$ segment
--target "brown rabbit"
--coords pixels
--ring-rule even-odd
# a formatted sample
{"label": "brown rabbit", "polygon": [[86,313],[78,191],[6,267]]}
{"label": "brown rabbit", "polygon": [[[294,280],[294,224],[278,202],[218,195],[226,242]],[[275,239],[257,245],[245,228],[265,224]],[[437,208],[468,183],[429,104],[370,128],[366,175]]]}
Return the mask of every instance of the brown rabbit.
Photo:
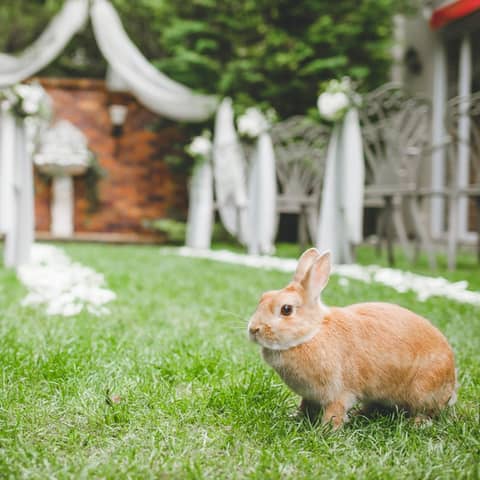
{"label": "brown rabbit", "polygon": [[444,335],[426,319],[400,306],[386,303],[369,303],[355,304],[344,308],[328,307],[321,303],[320,296],[328,281],[331,269],[330,252],[322,254],[312,247],[301,256],[292,282],[283,289],[264,293],[254,314],[247,325],[250,338],[262,346],[263,358],[280,376],[291,389],[303,398],[299,409],[306,414],[311,409],[323,408],[323,423],[332,422],[334,429],[340,427],[347,418],[347,411],[358,402],[362,402],[365,407],[376,404],[399,407],[421,418],[430,417],[456,401],[456,377],[454,355]]}

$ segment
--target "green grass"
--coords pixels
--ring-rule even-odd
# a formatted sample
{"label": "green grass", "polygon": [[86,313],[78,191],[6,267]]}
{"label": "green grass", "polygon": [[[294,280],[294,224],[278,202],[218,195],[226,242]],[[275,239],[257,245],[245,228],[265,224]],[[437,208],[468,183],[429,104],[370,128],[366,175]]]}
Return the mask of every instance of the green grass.
{"label": "green grass", "polygon": [[[479,478],[480,440],[480,309],[437,298],[421,304],[412,293],[400,294],[386,287],[352,281],[343,288],[334,277],[324,294],[325,303],[343,305],[357,301],[380,300],[397,302],[428,317],[446,333],[456,352],[461,386],[457,406],[428,427],[418,428],[400,415],[381,416],[370,420],[356,418],[336,434],[306,422],[289,418],[299,400],[261,360],[257,347],[246,340],[245,326],[262,290],[283,287],[290,275],[162,254],[154,247],[87,245],[67,245],[66,250],[74,258],[106,274],[109,286],[118,294],[109,316],[98,318],[84,313],[74,318],[51,317],[18,306],[25,292],[11,271],[0,269],[0,358],[2,373],[0,380],[0,478],[75,478],[183,478],[290,478],[294,479],[333,478]],[[477,279],[479,271],[473,263],[463,273]],[[119,404],[109,401],[113,394],[120,396]],[[359,257],[368,259],[367,249]]]}

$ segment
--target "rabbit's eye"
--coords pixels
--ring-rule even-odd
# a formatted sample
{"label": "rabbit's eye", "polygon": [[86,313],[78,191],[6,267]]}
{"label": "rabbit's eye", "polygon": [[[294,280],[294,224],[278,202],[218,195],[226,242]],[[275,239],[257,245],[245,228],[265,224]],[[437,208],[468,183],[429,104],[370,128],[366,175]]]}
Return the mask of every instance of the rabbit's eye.
{"label": "rabbit's eye", "polygon": [[281,314],[284,316],[290,316],[293,312],[293,306],[291,305],[286,304],[281,307]]}

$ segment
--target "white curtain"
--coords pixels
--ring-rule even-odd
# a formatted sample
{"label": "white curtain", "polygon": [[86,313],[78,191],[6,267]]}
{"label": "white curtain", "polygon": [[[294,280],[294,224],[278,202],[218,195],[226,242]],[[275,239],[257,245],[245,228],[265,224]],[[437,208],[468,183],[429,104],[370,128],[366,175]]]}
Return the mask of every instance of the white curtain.
{"label": "white curtain", "polygon": [[[34,212],[33,169],[31,159],[27,150],[26,128],[23,121],[14,119],[10,114],[3,112],[0,127],[0,231],[5,234],[4,262],[6,266],[16,267],[29,261],[31,248],[34,238]],[[61,10],[53,19],[37,40],[19,55],[0,54],[0,88],[7,87],[24,80],[45,67],[60,54],[75,33],[83,27],[88,17],[89,0],[67,0]]]}
{"label": "white curtain", "polygon": [[43,69],[61,53],[74,34],[83,27],[88,17],[88,0],[67,0],[62,9],[53,19],[44,31],[32,45],[18,55],[12,55],[0,54],[0,88],[9,86],[22,81]]}
{"label": "white curtain", "polygon": [[326,170],[323,187],[319,224],[317,238],[317,246],[321,251],[329,249],[332,253],[333,262],[337,264],[346,263],[353,263],[352,246],[360,242],[362,238],[364,181],[364,165],[362,139],[357,109],[350,109],[341,123],[335,125],[328,147],[326,165]]}
{"label": "white curtain", "polygon": [[193,174],[190,181],[189,198],[189,205],[187,226],[186,239],[186,245],[191,248],[204,249],[210,248],[211,242],[213,223],[214,210],[213,205],[213,174],[211,162],[207,160],[202,163],[195,166]]}
{"label": "white curtain", "polygon": [[27,150],[26,130],[24,121],[16,118],[14,122],[13,142],[9,142],[10,152],[3,151],[10,160],[12,167],[12,180],[7,187],[9,203],[5,206],[11,210],[11,217],[6,229],[5,236],[4,262],[6,267],[16,267],[29,262],[34,235],[34,206],[33,183],[33,166]]}
{"label": "white curtain", "polygon": [[213,114],[218,104],[218,99],[213,96],[197,94],[185,86],[169,78],[160,72],[152,65],[148,61],[131,41],[123,28],[119,16],[108,0],[95,0],[91,13],[92,22],[98,46],[115,74],[123,80],[133,94],[148,108],[161,115],[175,120],[188,121],[203,121]]}
{"label": "white curtain", "polygon": [[14,191],[13,189],[14,181],[13,177],[15,141],[15,118],[8,112],[2,109],[0,123],[0,233],[6,234],[8,232],[13,219],[12,214],[13,197]]}
{"label": "white curtain", "polygon": [[215,122],[213,149],[214,172],[216,197],[218,208],[223,225],[229,233],[235,236],[244,244],[247,226],[247,217],[246,213],[247,203],[246,180],[245,175],[246,163],[244,154],[235,130],[232,102],[230,98],[225,98],[218,109]]}
{"label": "white curtain", "polygon": [[276,197],[277,189],[274,151],[272,141],[268,132],[262,132],[257,139],[255,148],[250,163],[248,198],[248,227],[247,240],[248,250],[250,254],[272,254],[274,251],[274,243],[276,232]]}

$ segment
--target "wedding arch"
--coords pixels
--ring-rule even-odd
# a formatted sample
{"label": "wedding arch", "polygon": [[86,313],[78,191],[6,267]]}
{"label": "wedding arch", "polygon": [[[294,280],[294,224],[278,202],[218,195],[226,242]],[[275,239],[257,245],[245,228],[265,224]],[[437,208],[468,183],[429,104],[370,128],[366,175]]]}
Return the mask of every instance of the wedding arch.
{"label": "wedding arch", "polygon": [[[150,110],[172,120],[195,122],[205,121],[216,113],[212,158],[218,210],[227,230],[249,246],[249,250],[255,253],[267,253],[273,244],[275,230],[263,226],[272,224],[275,206],[275,177],[271,167],[274,163],[273,150],[268,132],[264,132],[258,138],[251,162],[252,168],[247,182],[245,155],[240,145],[234,124],[233,109],[230,99],[221,100],[216,95],[202,95],[163,74],[148,61],[130,39],[124,29],[119,16],[109,0],[66,0],[61,10],[52,20],[36,41],[19,55],[0,54],[0,89],[22,82],[42,70],[60,54],[74,35],[91,19],[96,42],[109,67],[109,73]],[[32,167],[26,148],[24,122],[12,118],[12,114],[2,108],[0,124],[0,232],[5,235],[6,264],[15,267],[29,260],[30,249],[34,236],[34,213]],[[189,240],[192,247],[208,247],[211,234],[211,209],[197,208]],[[213,180],[203,174],[199,181],[191,183],[198,188],[212,188]],[[209,205],[209,194],[201,196]],[[264,163],[268,164],[267,169],[259,167]],[[264,191],[271,192],[266,198]]]}

